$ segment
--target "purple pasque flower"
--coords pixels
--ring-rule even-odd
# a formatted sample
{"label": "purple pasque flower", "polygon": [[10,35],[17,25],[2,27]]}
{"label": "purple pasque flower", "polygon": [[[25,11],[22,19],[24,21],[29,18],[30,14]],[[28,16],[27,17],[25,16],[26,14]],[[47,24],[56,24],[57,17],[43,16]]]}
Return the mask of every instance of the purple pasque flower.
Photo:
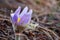
{"label": "purple pasque flower", "polygon": [[12,23],[19,25],[23,25],[22,26],[30,23],[31,18],[32,14],[32,10],[31,8],[28,12],[28,7],[26,6],[22,11],[21,13],[21,7],[19,6],[17,10],[13,13],[11,15]]}

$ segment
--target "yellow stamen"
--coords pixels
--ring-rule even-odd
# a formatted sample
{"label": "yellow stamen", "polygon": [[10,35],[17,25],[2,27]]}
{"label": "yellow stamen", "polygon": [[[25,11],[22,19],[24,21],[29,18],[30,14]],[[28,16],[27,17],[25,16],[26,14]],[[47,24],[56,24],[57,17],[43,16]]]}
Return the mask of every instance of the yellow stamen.
{"label": "yellow stamen", "polygon": [[17,22],[20,22],[20,18],[18,18]]}

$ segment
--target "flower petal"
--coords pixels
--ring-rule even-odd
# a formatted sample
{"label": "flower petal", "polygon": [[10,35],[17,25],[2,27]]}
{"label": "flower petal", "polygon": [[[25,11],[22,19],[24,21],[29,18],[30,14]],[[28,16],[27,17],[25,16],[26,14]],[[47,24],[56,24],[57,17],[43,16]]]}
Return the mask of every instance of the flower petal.
{"label": "flower petal", "polygon": [[17,22],[18,15],[17,17],[15,14],[12,18],[12,22],[15,23]]}
{"label": "flower petal", "polygon": [[30,23],[32,15],[32,11],[33,12],[31,8],[28,13],[25,15],[28,15],[28,20],[27,18],[28,22],[29,23]]}
{"label": "flower petal", "polygon": [[26,6],[21,13],[20,16],[21,17],[25,14],[27,13],[28,9],[28,7]]}
{"label": "flower petal", "polygon": [[15,16],[13,15],[15,14],[11,14],[11,17]]}
{"label": "flower petal", "polygon": [[19,14],[21,10],[21,7],[19,6],[14,13],[15,14]]}
{"label": "flower petal", "polygon": [[30,19],[31,19],[31,16],[26,14],[25,14],[23,18],[23,25],[28,24]]}
{"label": "flower petal", "polygon": [[19,6],[15,12],[11,14],[11,18],[12,17],[15,15],[19,15],[20,11],[21,11],[21,7]]}
{"label": "flower petal", "polygon": [[32,15],[32,11],[33,12],[31,8],[28,13],[28,14]]}

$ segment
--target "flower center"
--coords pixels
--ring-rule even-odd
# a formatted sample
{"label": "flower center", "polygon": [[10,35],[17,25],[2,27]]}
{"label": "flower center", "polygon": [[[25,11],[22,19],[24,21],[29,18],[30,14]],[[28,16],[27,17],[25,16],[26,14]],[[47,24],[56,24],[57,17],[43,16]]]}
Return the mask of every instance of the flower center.
{"label": "flower center", "polygon": [[21,22],[20,21],[20,18],[18,18],[17,23]]}

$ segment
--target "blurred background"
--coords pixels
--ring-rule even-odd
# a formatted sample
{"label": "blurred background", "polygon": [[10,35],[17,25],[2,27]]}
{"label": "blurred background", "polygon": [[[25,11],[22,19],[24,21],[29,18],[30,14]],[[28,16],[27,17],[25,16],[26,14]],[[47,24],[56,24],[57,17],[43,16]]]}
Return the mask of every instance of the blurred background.
{"label": "blurred background", "polygon": [[[0,40],[15,40],[15,34],[16,34],[16,40],[60,40],[60,0],[0,0]],[[12,26],[12,24],[10,20],[10,14],[11,14],[11,10],[13,10],[13,12],[18,8],[18,6],[21,6],[22,7],[22,9],[26,6],[28,6],[29,7],[29,9],[33,9],[33,14],[31,19],[31,22],[32,24],[35,24],[33,25],[35,27],[34,25],[37,25],[35,29],[33,30],[33,28],[32,29],[26,29],[26,30],[23,30],[23,32],[19,33],[19,31],[21,28],[17,28],[15,33]],[[38,23],[39,25],[37,25]],[[34,21],[32,22],[32,21]],[[32,25],[31,26],[32,26]]]}

